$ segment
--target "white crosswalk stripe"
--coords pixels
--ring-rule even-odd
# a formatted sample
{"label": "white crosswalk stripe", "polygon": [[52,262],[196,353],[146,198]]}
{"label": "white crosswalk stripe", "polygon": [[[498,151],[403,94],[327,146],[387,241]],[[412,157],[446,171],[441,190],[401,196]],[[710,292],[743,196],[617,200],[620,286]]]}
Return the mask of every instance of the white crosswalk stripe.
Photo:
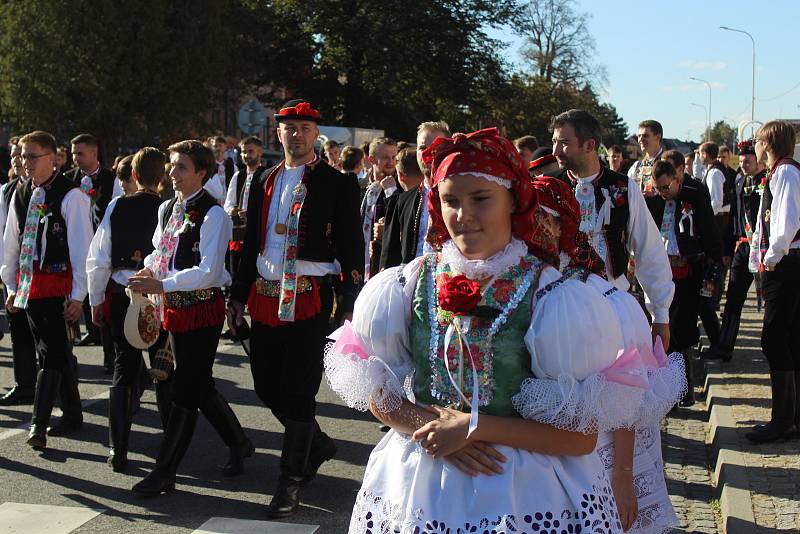
{"label": "white crosswalk stripe", "polygon": [[78,507],[43,505],[7,502],[0,505],[0,533],[5,534],[67,534],[105,511],[104,510]]}
{"label": "white crosswalk stripe", "polygon": [[297,524],[252,520],[244,520],[231,518],[213,517],[198,528],[192,534],[313,534],[320,531],[318,525]]}

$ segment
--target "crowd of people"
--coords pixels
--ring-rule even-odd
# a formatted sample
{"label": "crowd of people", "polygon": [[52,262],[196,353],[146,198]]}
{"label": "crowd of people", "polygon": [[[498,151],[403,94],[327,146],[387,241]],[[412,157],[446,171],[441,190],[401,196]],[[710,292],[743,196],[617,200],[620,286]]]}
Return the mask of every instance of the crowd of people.
{"label": "crowd of people", "polygon": [[[692,365],[699,357],[731,360],[745,296],[758,279],[765,303],[762,347],[771,367],[773,418],[747,435],[755,443],[800,437],[800,353],[792,335],[800,320],[800,164],[791,159],[796,135],[788,124],[774,120],[737,146],[739,167],[731,170],[729,149],[704,142],[696,155],[664,149],[662,125],[651,119],[638,124],[638,140],[644,156],[623,173],[624,152],[615,145],[602,158],[600,124],[589,112],[573,109],[552,118],[552,146],[543,146],[531,135],[510,142],[495,128],[454,135],[444,121],[422,122],[412,144],[380,136],[361,148],[326,141],[318,150],[320,112],[307,100],[290,100],[274,115],[284,160],[267,168],[261,139],[245,137],[232,153],[222,137],[177,142],[163,151],[150,146],[116,160],[113,171],[100,165],[97,138],[83,133],[70,141],[74,167],[65,170],[55,137],[40,130],[12,139],[10,178],[0,191],[3,279],[16,383],[0,400],[3,405],[33,403],[28,445],[42,451],[53,436],[79,435],[83,420],[75,346],[101,343],[112,381],[109,398],[109,467],[125,472],[132,417],[149,382],[142,350],[152,366],[163,437],[153,470],[131,490],[152,498],[174,489],[178,469],[202,412],[229,449],[223,475],[240,475],[256,447],[212,379],[219,338],[233,338],[245,345],[256,395],[284,427],[280,464],[268,513],[274,519],[294,514],[303,489],[338,449],[317,421],[315,398],[323,377],[349,407],[372,413],[388,432],[371,454],[351,516],[350,532],[532,531],[661,533],[678,523],[665,485],[660,437],[660,418],[694,402]],[[712,347],[698,355],[701,322]],[[63,415],[54,425],[49,420],[58,396]],[[716,313],[728,278],[722,325]],[[88,336],[75,343],[81,314]]]}

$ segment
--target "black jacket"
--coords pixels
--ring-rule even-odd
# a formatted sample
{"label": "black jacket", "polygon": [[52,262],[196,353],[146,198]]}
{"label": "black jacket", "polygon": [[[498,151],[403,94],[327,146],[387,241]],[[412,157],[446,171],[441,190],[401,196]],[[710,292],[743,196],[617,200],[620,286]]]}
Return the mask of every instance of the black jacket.
{"label": "black jacket", "polygon": [[380,270],[408,263],[415,258],[419,243],[419,228],[421,213],[421,186],[390,197],[387,202],[380,263]]}
{"label": "black jacket", "polygon": [[[303,181],[307,188],[306,196],[300,213],[299,228],[298,259],[320,262],[332,262],[337,259],[341,266],[342,278],[337,293],[338,306],[342,312],[350,312],[363,279],[364,261],[364,243],[359,214],[359,189],[356,181],[334,169],[321,160],[312,165],[306,165]],[[256,262],[264,242],[262,218],[266,184],[281,170],[279,165],[260,175],[258,181],[251,185],[248,203],[247,220],[240,266],[232,283],[231,299],[243,303],[247,301],[251,285],[258,277]]]}
{"label": "black jacket", "polygon": [[[694,263],[709,259],[714,267],[721,263],[722,248],[710,201],[710,197],[701,183],[695,179],[685,176],[679,193],[675,203],[674,226],[680,256]],[[666,202],[659,194],[645,199],[646,203],[657,227],[661,228]],[[684,209],[691,211],[692,223],[685,222],[681,231],[680,222]]]}
{"label": "black jacket", "polygon": [[[112,199],[116,176],[111,170],[101,166],[99,172],[93,179],[93,187],[97,190],[97,195],[93,200],[91,210],[92,220],[94,230],[98,227],[104,216],[106,208]],[[80,187],[82,174],[81,170],[76,167],[66,172],[64,176],[73,182],[76,186]]]}

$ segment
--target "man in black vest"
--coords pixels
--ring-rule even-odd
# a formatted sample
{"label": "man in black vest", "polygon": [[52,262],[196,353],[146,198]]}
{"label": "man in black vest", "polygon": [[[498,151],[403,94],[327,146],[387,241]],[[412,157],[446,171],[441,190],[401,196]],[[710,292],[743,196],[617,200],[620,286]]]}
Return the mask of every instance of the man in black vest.
{"label": "man in black vest", "polygon": [[[86,264],[90,302],[92,306],[92,320],[97,325],[110,324],[115,350],[114,374],[109,394],[109,439],[111,450],[108,462],[116,472],[123,471],[127,464],[128,440],[138,392],[136,387],[143,365],[141,350],[133,347],[126,338],[124,330],[125,319],[130,300],[125,292],[129,278],[142,269],[144,260],[153,250],[152,238],[158,222],[158,209],[162,203],[157,190],[164,174],[165,156],[159,149],[146,147],[137,152],[132,161],[132,178],[138,190],[130,195],[118,197],[111,201],[91,243]],[[171,380],[158,380],[156,384],[157,405],[162,421],[162,428],[166,429],[171,402],[169,394]],[[151,366],[156,350],[164,346],[167,336],[163,335],[153,346],[151,352]]]}
{"label": "man in black vest", "polygon": [[380,270],[380,260],[382,244],[382,228],[385,223],[388,199],[401,193],[397,183],[395,166],[398,149],[396,141],[387,137],[380,137],[372,140],[369,146],[368,161],[371,165],[372,176],[359,210],[362,218],[362,229],[366,247],[365,252],[365,281]]}
{"label": "man in black vest", "polygon": [[427,231],[429,222],[427,197],[430,189],[430,168],[423,163],[421,154],[437,137],[450,137],[449,125],[442,121],[436,122],[425,122],[419,125],[416,140],[417,144],[416,153],[417,164],[423,175],[422,183],[406,190],[388,204],[379,266],[381,270],[409,262],[425,252]]}
{"label": "man in black vest", "polygon": [[[36,380],[37,364],[35,346],[26,314],[22,312],[7,313],[9,327],[11,338],[13,366],[15,384],[0,400],[0,405],[6,406],[27,403],[33,400]],[[21,154],[22,149],[17,136],[10,140],[11,169],[9,180],[0,190],[0,235],[4,233],[13,194],[19,182],[26,180]]]}
{"label": "man in black vest", "polygon": [[657,229],[648,211],[640,187],[631,179],[602,166],[597,151],[600,144],[600,126],[595,117],[585,111],[573,109],[554,117],[551,123],[553,134],[553,154],[567,174],[563,179],[574,188],[581,210],[581,221],[579,230],[588,234],[590,241],[598,254],[605,262],[609,281],[621,290],[626,291],[630,288],[626,275],[630,253],[635,256],[636,276],[644,291],[647,307],[653,318],[652,328],[653,338],[660,336],[666,348],[670,344],[669,311],[674,289],[669,263]]}
{"label": "man in black vest", "polygon": [[754,278],[749,266],[751,247],[751,239],[757,223],[761,192],[766,184],[766,166],[757,160],[753,141],[745,140],[738,144],[740,168],[735,181],[734,199],[731,203],[730,222],[726,227],[726,234],[723,239],[724,247],[724,257],[730,257],[730,279],[728,283],[720,336],[717,343],[703,354],[704,358],[730,361],[738,334],[742,310]]}
{"label": "man in black vest", "polygon": [[770,423],[756,426],[746,437],[757,444],[796,437],[800,428],[800,346],[796,340],[800,327],[800,164],[791,158],[795,148],[796,136],[793,126],[783,121],[770,121],[761,127],[756,136],[755,150],[758,161],[766,164],[769,170],[759,208],[758,224],[753,238],[754,266],[763,272],[764,319],[761,338],[762,349],[769,364],[772,394],[772,411]]}
{"label": "man in black vest", "polygon": [[323,371],[323,350],[333,303],[332,280],[338,278],[337,305],[344,319],[350,319],[357,291],[363,280],[364,244],[358,205],[359,188],[354,176],[341,173],[319,159],[313,148],[319,133],[320,114],[307,100],[293,100],[286,103],[274,117],[278,123],[277,135],[284,148],[285,160],[261,176],[251,189],[246,219],[247,223],[241,265],[233,282],[228,310],[230,328],[241,327],[245,303],[252,318],[250,362],[256,394],[285,427],[278,484],[268,511],[270,517],[284,517],[293,514],[299,502],[300,485],[313,479],[321,464],[335,456],[337,446],[320,428],[316,421],[316,397]]}
{"label": "man in black vest", "polygon": [[234,278],[238,268],[244,238],[249,193],[253,183],[258,181],[261,174],[267,170],[262,164],[262,158],[264,150],[263,143],[259,138],[252,136],[244,139],[240,142],[241,156],[246,168],[235,171],[230,181],[224,205],[225,211],[230,215],[233,222],[233,234],[229,249],[229,271]]}
{"label": "man in black vest", "polygon": [[213,150],[216,165],[215,174],[206,183],[204,187],[218,200],[220,204],[224,203],[230,182],[236,170],[235,162],[230,158],[226,156],[227,146],[226,139],[222,136],[212,136],[207,141],[207,146]]}
{"label": "man in black vest", "polygon": [[222,469],[223,475],[232,476],[242,472],[244,459],[254,454],[254,446],[244,433],[239,421],[225,399],[214,387],[213,370],[217,348],[225,317],[225,306],[221,288],[230,282],[230,275],[225,269],[225,253],[231,237],[231,220],[214,198],[203,188],[203,184],[214,172],[214,157],[210,149],[197,140],[186,140],[170,146],[171,179],[178,196],[163,203],[159,209],[158,224],[152,239],[154,250],[145,260],[145,268],[128,279],[131,291],[156,296],[163,311],[163,328],[169,332],[175,359],[173,399],[166,430],[155,467],[148,476],[133,487],[133,491],[144,496],[154,496],[174,490],[177,468],[192,438],[199,408],[229,448],[229,461]]}
{"label": "man in black vest", "polygon": [[[658,228],[670,263],[675,290],[670,309],[671,351],[683,353],[687,380],[689,388],[680,405],[690,406],[694,403],[691,348],[699,341],[698,318],[701,287],[712,288],[715,282],[715,277],[721,266],[721,248],[715,225],[709,199],[700,183],[681,172],[679,176],[669,159],[655,162],[651,180],[653,187],[658,194],[646,199],[647,206]],[[682,163],[683,158],[677,154]]]}
{"label": "man in black vest", "polygon": [[[80,316],[82,302],[87,294],[85,261],[93,232],[90,220],[90,200],[76,185],[57,171],[55,163],[56,141],[48,132],[36,131],[21,138],[23,164],[29,180],[19,182],[12,197],[3,243],[3,262],[0,275],[9,292],[6,307],[10,313],[26,312],[41,361],[41,368],[37,376],[32,423],[27,443],[35,449],[45,449],[48,437],[65,435],[81,427],[83,419],[77,376],[77,363],[71,354],[67,323],[75,322]],[[58,424],[47,429],[56,395],[59,390],[63,415]]]}
{"label": "man in black vest", "polygon": [[[71,152],[76,167],[64,175],[78,186],[91,200],[91,220],[93,229],[97,228],[104,215],[107,206],[112,199],[123,194],[120,184],[113,171],[102,166],[98,160],[98,141],[92,134],[81,134],[71,139]],[[107,374],[112,373],[114,357],[112,340],[110,331],[107,326],[99,328],[94,325],[91,320],[91,308],[88,299],[83,303],[83,311],[87,334],[76,345],[85,346],[102,343],[104,355],[104,367]]]}

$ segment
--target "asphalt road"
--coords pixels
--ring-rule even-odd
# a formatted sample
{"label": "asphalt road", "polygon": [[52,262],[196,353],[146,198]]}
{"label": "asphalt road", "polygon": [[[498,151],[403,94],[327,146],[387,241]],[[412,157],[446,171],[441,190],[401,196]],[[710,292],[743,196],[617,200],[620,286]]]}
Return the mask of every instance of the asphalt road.
{"label": "asphalt road", "polygon": [[[221,477],[219,467],[227,460],[227,449],[205,419],[200,417],[190,448],[179,468],[176,492],[152,499],[138,498],[129,490],[152,466],[159,447],[161,432],[153,389],[145,392],[140,411],[135,416],[130,442],[128,473],[116,474],[106,465],[108,432],[107,425],[109,375],[103,374],[101,349],[97,347],[75,349],[79,360],[80,392],[85,404],[83,429],[73,438],[48,438],[48,450],[40,454],[25,444],[27,426],[30,422],[31,406],[0,407],[0,532],[34,532],[34,527],[14,530],[2,512],[13,503],[73,507],[103,511],[77,528],[47,529],[51,534],[72,533],[180,533],[193,532],[213,517],[266,521],[265,511],[276,483],[283,428],[253,393],[248,361],[240,347],[224,340],[220,345],[214,372],[217,388],[229,401],[257,450],[255,455],[246,461],[246,473],[234,478]],[[320,425],[339,443],[337,458],[323,465],[317,478],[302,494],[302,506],[295,516],[282,522],[319,526],[317,533],[346,533],[351,510],[370,451],[382,436],[377,422],[369,415],[347,409],[326,386],[324,380],[317,399]],[[0,344],[0,388],[12,384],[10,338],[7,334]],[[248,532],[313,532],[313,527],[306,530],[277,529],[265,523],[254,523]],[[60,509],[47,509],[30,516],[58,515]]]}

